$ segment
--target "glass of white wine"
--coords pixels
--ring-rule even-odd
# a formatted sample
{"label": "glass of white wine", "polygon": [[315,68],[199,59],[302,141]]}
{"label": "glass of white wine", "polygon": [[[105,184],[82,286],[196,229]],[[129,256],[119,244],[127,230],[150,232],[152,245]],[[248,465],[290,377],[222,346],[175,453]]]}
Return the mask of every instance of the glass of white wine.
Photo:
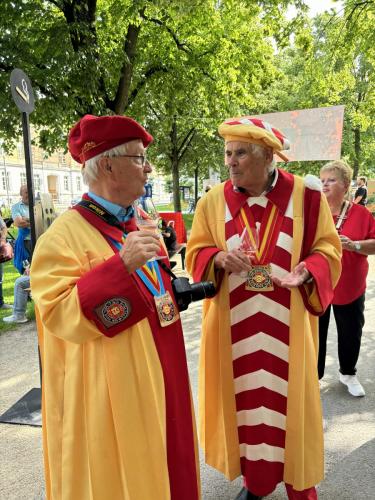
{"label": "glass of white wine", "polygon": [[[143,230],[150,231],[157,235],[161,239],[161,234],[159,228],[161,218],[151,198],[147,197],[142,200],[142,203],[139,199],[134,202],[134,208],[136,223],[139,230]],[[166,257],[164,256],[156,256],[148,260],[150,261],[157,260]]]}

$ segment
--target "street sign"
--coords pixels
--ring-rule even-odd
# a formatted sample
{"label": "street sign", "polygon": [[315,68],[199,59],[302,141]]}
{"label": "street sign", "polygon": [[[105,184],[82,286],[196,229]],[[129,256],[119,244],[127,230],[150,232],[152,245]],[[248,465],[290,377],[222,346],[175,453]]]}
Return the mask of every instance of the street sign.
{"label": "street sign", "polygon": [[16,68],[11,73],[10,81],[11,85],[11,90],[14,101],[17,107],[21,112],[25,112],[29,114],[34,110],[34,96],[32,86],[30,81],[27,75],[21,70]]}

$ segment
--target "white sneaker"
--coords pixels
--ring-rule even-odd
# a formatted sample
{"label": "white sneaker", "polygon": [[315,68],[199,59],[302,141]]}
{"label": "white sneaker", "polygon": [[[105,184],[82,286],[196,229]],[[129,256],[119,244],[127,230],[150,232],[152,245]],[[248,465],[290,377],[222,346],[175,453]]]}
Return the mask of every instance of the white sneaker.
{"label": "white sneaker", "polygon": [[2,320],[7,323],[26,323],[28,320],[26,316],[20,317],[16,317],[13,315],[2,318],[4,319]]}
{"label": "white sneaker", "polygon": [[365,396],[365,392],[364,389],[358,379],[356,375],[344,375],[340,373],[339,378],[340,382],[347,386],[350,394],[356,397],[360,397]]}

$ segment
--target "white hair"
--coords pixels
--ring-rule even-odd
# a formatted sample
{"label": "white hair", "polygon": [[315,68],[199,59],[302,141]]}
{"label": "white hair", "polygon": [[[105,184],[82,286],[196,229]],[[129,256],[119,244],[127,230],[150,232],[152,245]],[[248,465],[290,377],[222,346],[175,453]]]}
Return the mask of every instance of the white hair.
{"label": "white hair", "polygon": [[[263,146],[258,144],[250,143],[248,144],[250,153],[252,153],[255,157],[260,158],[264,157],[265,155],[266,147]],[[268,170],[270,174],[272,174],[276,167],[276,163],[274,159],[272,159],[272,160],[268,165]]]}
{"label": "white hair", "polygon": [[82,170],[83,182],[88,185],[97,179],[98,172],[98,168],[99,160],[103,157],[114,157],[123,155],[128,153],[128,146],[129,142],[123,144],[103,152],[86,161]]}

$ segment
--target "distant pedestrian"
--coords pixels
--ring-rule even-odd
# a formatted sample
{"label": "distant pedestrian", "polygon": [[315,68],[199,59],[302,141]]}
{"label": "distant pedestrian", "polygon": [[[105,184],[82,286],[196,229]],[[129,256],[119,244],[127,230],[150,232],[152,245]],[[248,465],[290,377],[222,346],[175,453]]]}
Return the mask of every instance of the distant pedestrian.
{"label": "distant pedestrian", "polygon": [[29,205],[28,190],[26,185],[22,185],[20,189],[21,200],[12,206],[11,210],[14,226],[18,228],[18,235],[14,247],[14,265],[21,274],[23,274],[25,269],[24,270],[23,261],[30,260],[31,252],[31,237],[29,213]]}
{"label": "distant pedestrian", "polygon": [[[334,292],[332,306],[336,323],[338,339],[339,377],[340,382],[347,386],[349,393],[354,396],[365,396],[365,391],[356,375],[356,366],[360,351],[362,332],[364,324],[364,310],[366,281],[368,270],[368,263],[367,256],[375,253],[375,220],[369,211],[359,204],[351,203],[346,199],[352,176],[352,170],[345,162],[338,160],[327,164],[320,170],[320,175],[323,186],[323,191],[328,201],[337,231],[339,233],[343,251],[342,260],[342,273]],[[319,378],[323,378],[325,367],[326,347],[331,306],[329,306],[324,314],[319,317],[319,349],[318,366]]]}
{"label": "distant pedestrian", "polygon": [[367,187],[366,185],[367,181],[366,177],[358,177],[357,182],[357,186],[358,186],[354,196],[353,203],[365,206],[367,203]]}
{"label": "distant pedestrian", "polygon": [[[4,303],[3,290],[3,283],[4,267],[4,263],[0,263],[0,309],[12,309],[12,306]],[[2,217],[0,217],[0,254],[4,248],[5,251],[5,247],[7,243],[6,239],[7,235],[7,227]]]}
{"label": "distant pedestrian", "polygon": [[14,297],[13,314],[9,316],[4,317],[3,321],[7,323],[25,323],[29,320],[26,315],[26,310],[30,292],[30,285],[29,266],[25,265],[26,266],[24,275],[17,278],[14,285]]}

